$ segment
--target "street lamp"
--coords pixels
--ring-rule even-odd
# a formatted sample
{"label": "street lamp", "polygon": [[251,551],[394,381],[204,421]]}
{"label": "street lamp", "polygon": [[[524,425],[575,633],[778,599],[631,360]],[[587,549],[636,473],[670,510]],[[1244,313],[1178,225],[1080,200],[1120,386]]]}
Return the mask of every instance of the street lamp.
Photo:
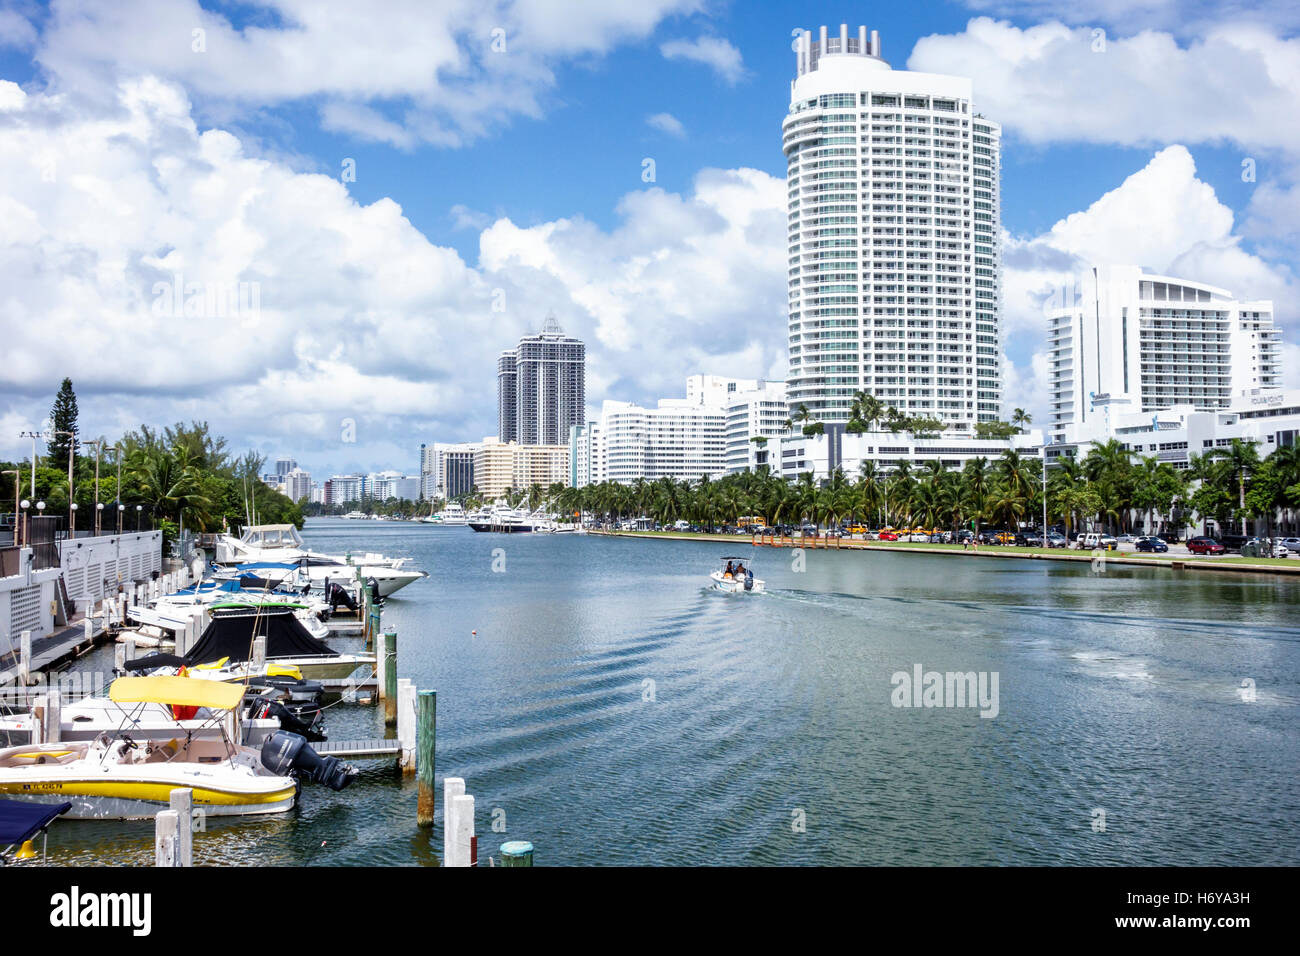
{"label": "street lamp", "polygon": [[118,502],[117,507],[118,516],[117,517],[117,529],[119,536],[123,533],[123,521],[125,506],[119,503]]}
{"label": "street lamp", "polygon": [[28,510],[31,504],[30,500],[25,499],[21,500],[23,532],[23,545],[30,545],[30,535]]}
{"label": "street lamp", "polygon": [[100,535],[102,524],[102,512],[104,508],[104,504],[96,501],[95,509],[96,507],[95,526],[96,538]]}
{"label": "street lamp", "polygon": [[140,527],[142,507],[141,505],[136,505],[137,519],[137,532],[140,532]]}
{"label": "street lamp", "polygon": [[20,437],[30,438],[32,442],[31,465],[31,486],[30,493],[35,498],[36,470],[36,443],[37,439],[45,439],[44,434],[38,431],[26,431],[20,433]]}
{"label": "street lamp", "polygon": [[51,433],[56,437],[63,434],[70,438],[68,445],[68,478],[69,510],[69,536],[75,539],[75,516],[76,506],[73,500],[73,469],[75,456],[76,436],[74,432],[58,430]]}
{"label": "street lamp", "polygon": [[102,439],[85,441],[82,445],[91,445],[95,446],[95,482],[94,486],[96,507],[95,524],[94,533],[97,538],[100,532],[100,511],[102,510],[99,505],[99,476],[100,454],[103,443]]}

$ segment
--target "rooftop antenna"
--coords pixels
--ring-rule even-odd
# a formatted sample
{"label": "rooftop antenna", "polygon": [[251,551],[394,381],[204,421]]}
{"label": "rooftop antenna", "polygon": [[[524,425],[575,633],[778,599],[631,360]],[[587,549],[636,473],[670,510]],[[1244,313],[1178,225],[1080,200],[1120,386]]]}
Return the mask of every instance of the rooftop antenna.
{"label": "rooftop antenna", "polygon": [[543,335],[562,335],[563,332],[553,311],[548,311],[542,332]]}

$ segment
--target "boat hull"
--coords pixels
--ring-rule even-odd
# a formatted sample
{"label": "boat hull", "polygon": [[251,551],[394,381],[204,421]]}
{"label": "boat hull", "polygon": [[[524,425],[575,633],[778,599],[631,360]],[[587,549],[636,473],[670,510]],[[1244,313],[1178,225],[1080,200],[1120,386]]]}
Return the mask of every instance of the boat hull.
{"label": "boat hull", "polygon": [[[167,796],[161,799],[115,795],[111,793],[78,793],[70,789],[38,793],[9,791],[0,784],[0,794],[3,798],[42,804],[72,803],[72,809],[66,814],[67,818],[89,820],[120,820],[153,819],[159,812],[170,808],[170,791],[187,785],[178,784],[167,788]],[[233,816],[277,814],[292,810],[296,802],[296,788],[278,799],[253,803],[200,801],[200,790],[194,792],[194,808],[202,810],[205,816]]]}
{"label": "boat hull", "polygon": [[515,524],[500,524],[485,522],[470,522],[469,527],[476,532],[511,533],[530,533],[534,530],[531,525]]}
{"label": "boat hull", "polygon": [[728,593],[762,593],[765,589],[765,583],[760,579],[754,578],[752,589],[746,591],[745,586],[744,578],[727,578],[720,572],[713,572],[710,576],[715,589]]}

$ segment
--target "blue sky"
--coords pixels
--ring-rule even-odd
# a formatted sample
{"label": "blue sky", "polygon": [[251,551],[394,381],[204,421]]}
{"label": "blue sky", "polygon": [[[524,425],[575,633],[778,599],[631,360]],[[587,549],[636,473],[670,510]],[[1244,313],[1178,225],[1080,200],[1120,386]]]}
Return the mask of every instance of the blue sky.
{"label": "blue sky", "polygon": [[[701,267],[701,285],[674,288],[642,274],[640,262],[675,255],[673,229],[702,231],[695,250],[723,242],[718,216],[733,225],[747,215],[719,184],[701,186],[701,171],[759,170],[768,177],[743,186],[772,223],[774,182],[785,174],[779,134],[792,74],[791,30],[864,21],[880,33],[891,65],[973,75],[976,105],[1004,124],[1002,221],[1021,262],[1048,260],[1057,252],[1098,257],[1115,246],[1157,268],[1195,261],[1210,280],[1252,283],[1254,295],[1280,295],[1294,288],[1295,232],[1268,215],[1296,201],[1300,146],[1232,100],[1297,106],[1295,87],[1280,79],[1263,93],[1245,68],[1240,91],[1215,86],[1224,101],[1198,117],[1206,98],[1182,100],[1177,76],[1233,54],[1283,69],[1297,62],[1294,15],[1285,5],[1240,5],[1225,19],[1211,5],[1150,1],[1131,10],[1104,0],[856,5],[655,0],[627,10],[551,0],[535,3],[429,4],[409,21],[344,3],[334,15],[358,19],[342,29],[320,27],[293,2],[232,4],[138,0],[46,6],[21,1],[0,7],[0,78],[18,86],[25,104],[0,131],[21,157],[16,137],[130,114],[171,130],[134,152],[145,193],[170,150],[198,176],[211,160],[181,127],[230,133],[244,158],[263,160],[276,182],[307,185],[310,172],[338,178],[343,160],[356,160],[356,177],[342,197],[322,192],[320,214],[298,205],[275,213],[277,231],[238,222],[244,275],[283,276],[316,253],[315,236],[347,236],[392,200],[413,228],[392,245],[352,243],[338,272],[359,281],[289,296],[301,286],[265,278],[280,358],[248,351],[216,362],[158,349],[155,367],[201,365],[201,373],[149,384],[114,382],[88,361],[46,362],[39,334],[22,338],[58,282],[17,252],[5,265],[30,279],[0,315],[32,366],[0,380],[4,429],[38,419],[62,373],[84,382],[83,417],[104,434],[159,416],[158,395],[168,395],[176,416],[207,418],[240,445],[293,454],[316,471],[413,467],[419,441],[474,439],[494,430],[491,358],[552,309],[592,346],[590,397],[646,401],[675,394],[689,370],[754,377],[784,372],[781,252],[755,241]],[[126,278],[93,277],[105,299],[138,300],[161,256],[208,275],[229,250],[185,231],[115,250],[97,238],[87,252],[84,224],[33,206],[27,250],[62,242],[99,261],[127,261]],[[1048,279],[1036,265],[1007,278],[1008,403],[1034,406],[1044,395],[1034,364],[1043,340],[1024,296]],[[1169,223],[1138,242],[1147,224],[1098,210],[1066,241],[1053,228],[1151,165],[1141,189],[1168,182]],[[151,198],[154,236],[188,220],[231,230],[231,219],[164,183]],[[740,60],[740,70],[665,55],[665,43],[719,41]],[[509,288],[515,312],[488,325],[460,322],[492,288]],[[437,275],[408,291],[383,270],[408,256],[411,270]],[[627,330],[653,327],[651,313],[668,315],[654,348],[630,345]],[[358,417],[368,438],[342,447],[335,422]],[[485,48],[493,23],[507,23],[507,52],[494,61]],[[750,342],[716,343],[739,318],[763,333]],[[712,302],[696,316],[680,303],[708,299],[711,274],[731,310]],[[132,328],[131,306],[116,303],[96,322]],[[184,49],[194,22],[208,27],[205,58]],[[1077,103],[1090,110],[1076,130],[1052,117]],[[285,414],[245,416],[239,405],[269,400]],[[1098,56],[1079,53],[1098,29],[1112,45]],[[391,303],[360,294],[362,278],[394,293]],[[264,174],[231,161],[227,186]],[[402,396],[402,409],[386,412],[366,391]],[[330,342],[351,341],[375,354],[332,354]],[[680,136],[649,125],[656,113],[676,118]],[[285,49],[303,65],[298,71],[274,66]],[[1241,179],[1245,155],[1258,162],[1257,181]],[[653,185],[640,178],[646,156],[657,164]],[[83,170],[111,182],[121,166]],[[1035,43],[1051,51],[1039,61],[1022,51]],[[750,275],[746,258],[768,269]],[[16,443],[0,434],[0,454]]]}

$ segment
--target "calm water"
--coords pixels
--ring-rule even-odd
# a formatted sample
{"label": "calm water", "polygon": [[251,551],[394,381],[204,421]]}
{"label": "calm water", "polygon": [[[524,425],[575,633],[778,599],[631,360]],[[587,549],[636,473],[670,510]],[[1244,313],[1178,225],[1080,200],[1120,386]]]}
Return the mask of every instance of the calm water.
{"label": "calm water", "polygon": [[[368,548],[411,557],[432,576],[389,600],[383,621],[399,633],[399,673],[438,693],[438,773],[463,776],[476,802],[482,857],[510,838],[534,841],[538,864],[1299,864],[1300,581],[1113,567],[1094,575],[1088,565],[901,554],[808,552],[804,572],[793,571],[790,552],[760,549],[754,562],[770,593],[730,597],[703,587],[713,559],[736,546],[565,535],[499,536],[424,525],[318,519],[303,535],[322,551]],[[195,840],[196,862],[243,864],[432,864],[442,836],[415,828],[415,788],[386,766],[371,763],[342,795],[308,786],[295,814],[266,822],[217,822]],[[895,708],[890,676],[919,664],[928,670],[998,673],[999,714],[987,720],[972,708]],[[51,849],[62,862],[152,860],[152,824],[74,822],[57,826]],[[327,726],[336,738],[383,736],[380,711],[349,705],[332,709]],[[83,668],[112,663],[107,649],[89,658]],[[1105,832],[1093,832],[1095,808],[1105,810]],[[491,831],[494,810],[504,814],[506,833]],[[1255,700],[1242,700],[1245,678],[1255,681]],[[331,639],[337,649],[355,649],[359,640]]]}

